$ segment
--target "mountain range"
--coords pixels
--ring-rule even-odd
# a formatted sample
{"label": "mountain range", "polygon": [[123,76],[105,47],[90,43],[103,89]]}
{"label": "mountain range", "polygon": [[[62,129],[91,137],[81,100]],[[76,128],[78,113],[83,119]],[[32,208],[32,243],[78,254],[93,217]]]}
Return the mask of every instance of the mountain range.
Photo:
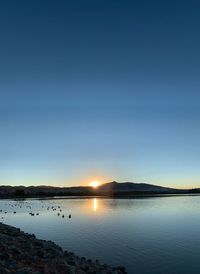
{"label": "mountain range", "polygon": [[135,183],[129,182],[119,183],[114,181],[107,183],[103,184],[96,188],[89,186],[65,187],[40,186],[27,186],[29,187],[21,186],[0,186],[0,198],[19,197],[43,197],[66,196],[106,196],[111,197],[116,196],[120,196],[124,197],[125,196],[129,197],[136,196],[161,195],[180,194],[185,194],[200,193],[200,188],[192,189],[179,189],[159,186],[150,184],[142,183]]}

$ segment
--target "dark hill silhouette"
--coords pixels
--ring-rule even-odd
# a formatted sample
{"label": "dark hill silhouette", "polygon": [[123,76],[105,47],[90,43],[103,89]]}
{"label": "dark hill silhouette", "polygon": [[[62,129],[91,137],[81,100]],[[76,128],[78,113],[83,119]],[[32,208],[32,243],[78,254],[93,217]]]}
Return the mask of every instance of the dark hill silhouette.
{"label": "dark hill silhouette", "polygon": [[178,189],[159,186],[150,184],[142,183],[135,183],[129,182],[119,183],[115,181],[107,183],[101,185],[96,189],[92,187],[88,186],[66,187],[39,186],[31,186],[27,187],[23,186],[0,186],[0,198],[7,198],[14,197],[18,198],[29,197],[43,197],[66,196],[115,196],[119,197],[120,196],[124,197],[141,196],[155,195],[180,194],[200,194],[200,188],[192,189]]}
{"label": "dark hill silhouette", "polygon": [[115,181],[108,183],[102,185],[98,187],[98,191],[106,192],[107,191],[123,192],[137,191],[142,192],[161,192],[165,193],[166,192],[168,193],[177,191],[177,189],[170,188],[164,187],[159,186],[150,184],[142,183],[135,183],[129,182],[119,183]]}

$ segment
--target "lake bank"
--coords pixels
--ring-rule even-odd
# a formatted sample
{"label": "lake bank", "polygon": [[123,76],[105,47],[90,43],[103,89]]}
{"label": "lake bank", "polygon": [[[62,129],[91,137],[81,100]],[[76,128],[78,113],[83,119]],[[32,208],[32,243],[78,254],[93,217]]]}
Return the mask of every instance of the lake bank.
{"label": "lake bank", "polygon": [[119,274],[127,273],[123,266],[116,267],[112,267],[106,264],[101,264],[97,261],[93,261],[84,257],[78,257],[71,252],[65,251],[60,247],[51,241],[41,240],[37,239],[34,234],[25,233],[19,229],[11,226],[0,223],[0,242],[1,246],[0,255],[0,272],[5,274],[9,273],[38,274],[42,273],[51,274],[63,274],[67,273],[72,274],[97,273],[108,274],[106,273]]}

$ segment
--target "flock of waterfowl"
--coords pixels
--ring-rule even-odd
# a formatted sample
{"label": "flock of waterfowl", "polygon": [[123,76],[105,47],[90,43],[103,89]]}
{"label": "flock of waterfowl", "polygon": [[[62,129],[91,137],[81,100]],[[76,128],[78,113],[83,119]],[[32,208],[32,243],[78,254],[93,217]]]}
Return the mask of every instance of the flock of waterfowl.
{"label": "flock of waterfowl", "polygon": [[[16,210],[17,208],[20,209],[25,207],[28,212],[29,215],[33,217],[34,216],[39,216],[40,214],[38,211],[34,210],[30,201],[9,201],[9,202],[5,204],[8,206],[10,210],[9,211],[5,211],[1,209],[0,208],[0,213],[5,215],[3,216],[1,216],[1,219],[5,219],[4,218],[7,213],[10,213],[17,214],[17,211],[13,211],[11,210],[12,208]],[[50,205],[52,204],[45,205],[43,203],[42,207],[42,213],[45,209],[48,211],[56,211],[57,214],[56,215],[61,217],[62,218],[68,217],[70,220],[72,216],[71,214],[64,214],[64,212],[60,205]],[[40,200],[41,204],[45,201],[41,201]],[[20,213],[20,210],[19,211]]]}

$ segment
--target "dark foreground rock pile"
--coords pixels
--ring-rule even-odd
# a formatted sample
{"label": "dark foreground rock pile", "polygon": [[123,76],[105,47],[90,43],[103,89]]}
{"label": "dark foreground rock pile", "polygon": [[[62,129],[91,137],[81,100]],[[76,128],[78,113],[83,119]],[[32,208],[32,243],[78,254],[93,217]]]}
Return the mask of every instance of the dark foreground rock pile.
{"label": "dark foreground rock pile", "polygon": [[81,258],[70,252],[63,251],[61,247],[50,241],[39,240],[33,235],[25,233],[16,228],[0,223],[0,274],[5,274],[9,273],[18,274],[43,274],[67,274],[65,273],[74,274],[96,274],[100,273],[107,274],[118,274],[127,273],[124,267],[112,267],[106,264],[102,265],[97,261],[88,260],[83,257]]}

